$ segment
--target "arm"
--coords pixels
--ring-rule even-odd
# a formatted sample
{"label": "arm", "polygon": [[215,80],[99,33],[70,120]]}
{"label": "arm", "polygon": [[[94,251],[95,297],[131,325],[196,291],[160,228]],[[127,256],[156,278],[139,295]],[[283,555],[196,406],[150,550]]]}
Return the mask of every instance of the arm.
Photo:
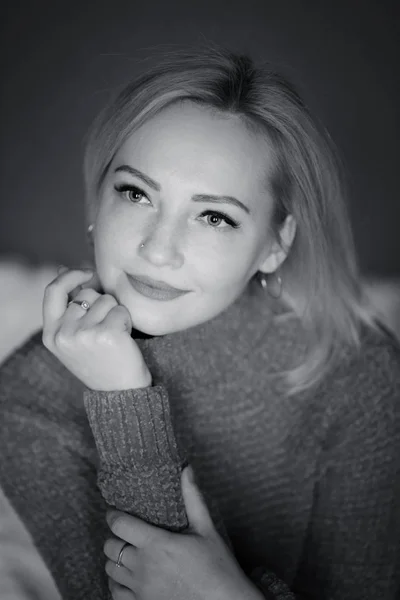
{"label": "arm", "polygon": [[124,391],[108,392],[86,390],[84,394],[84,402],[99,454],[100,462],[98,474],[98,484],[102,494],[108,504],[120,510],[134,515],[150,523],[175,531],[180,531],[186,528],[188,524],[180,486],[181,474],[184,461],[179,454],[172,427],[167,392],[160,386],[151,387]]}
{"label": "arm", "polygon": [[87,600],[107,598],[107,579],[104,574],[104,558],[102,549],[107,529],[105,522],[105,504],[96,486],[96,471],[97,453],[82,402],[82,386],[42,347],[39,334],[9,358],[0,370],[0,479],[4,492],[27,529],[54,578],[63,599]]}
{"label": "arm", "polygon": [[[388,383],[385,397],[368,404],[354,392],[354,405],[345,409],[332,428],[320,464],[320,476],[315,491],[314,505],[303,553],[304,557],[291,591],[274,574],[263,568],[255,570],[253,579],[266,598],[285,600],[292,598],[317,599],[327,598],[334,600],[379,598],[393,600],[399,584],[398,570],[400,529],[398,508],[400,504],[398,475],[399,465],[399,412],[400,400],[397,380],[393,383],[393,375],[399,367],[396,359],[387,370]],[[161,524],[172,530],[179,531],[185,527],[185,513],[179,486],[179,479],[183,461],[179,457],[174,440],[166,393],[159,387],[116,394],[118,404],[123,404],[115,411],[115,396],[108,403],[103,394],[86,393],[86,403],[96,438],[101,440],[99,450],[104,465],[101,469],[100,484],[108,501],[116,507],[136,515],[151,523]],[[105,417],[109,425],[117,412],[120,430],[118,434],[124,454],[110,460],[117,445],[110,430],[101,436],[101,419]],[[122,471],[128,475],[131,486],[128,492],[113,496],[113,488],[124,485],[122,478],[113,474],[116,464],[123,465]],[[183,515],[182,521],[176,521],[173,513]],[[130,438],[129,429],[137,432],[135,438]],[[159,520],[159,514],[169,515],[166,520]],[[380,381],[379,391],[382,396],[382,385]],[[149,437],[149,423],[153,431]],[[137,496],[138,485],[143,486]],[[129,439],[136,439],[133,446]],[[129,423],[129,428],[121,426]],[[172,512],[168,508],[171,502]]]}
{"label": "arm", "polygon": [[[87,389],[84,394],[84,401],[88,416],[94,435],[100,459],[98,475],[98,484],[102,494],[108,504],[142,519],[147,522],[177,532],[187,529],[188,521],[181,486],[181,474],[184,461],[179,454],[172,426],[167,392],[160,386],[119,392],[100,392]],[[273,600],[291,600],[295,598],[287,586],[269,571],[259,568],[251,579],[262,593],[262,597]],[[216,526],[228,543],[229,542],[222,523],[213,514]]]}

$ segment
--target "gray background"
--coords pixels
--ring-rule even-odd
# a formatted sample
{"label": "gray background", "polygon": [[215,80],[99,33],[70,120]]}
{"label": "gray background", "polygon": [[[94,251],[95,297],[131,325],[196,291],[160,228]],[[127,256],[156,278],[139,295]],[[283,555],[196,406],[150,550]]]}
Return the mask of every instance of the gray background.
{"label": "gray background", "polygon": [[303,0],[185,1],[130,2],[121,0],[69,2],[14,2],[2,9],[1,28],[1,148],[0,255],[19,254],[35,262],[54,261],[70,265],[79,264],[86,255],[81,167],[85,133],[96,113],[106,100],[111,90],[145,67],[160,44],[200,44],[209,40],[272,62],[294,79],[311,107],[327,126],[345,161],[351,189],[351,214],[361,266],[364,274],[389,275],[400,274],[398,142],[399,138],[399,16],[397,0],[365,0],[307,1]]}

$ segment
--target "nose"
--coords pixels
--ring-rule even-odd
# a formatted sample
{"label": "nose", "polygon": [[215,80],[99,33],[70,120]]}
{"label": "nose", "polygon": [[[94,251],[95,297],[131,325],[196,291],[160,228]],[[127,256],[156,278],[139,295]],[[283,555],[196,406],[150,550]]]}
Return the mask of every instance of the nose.
{"label": "nose", "polygon": [[174,269],[179,269],[182,265],[184,261],[184,257],[181,248],[181,235],[177,228],[167,224],[168,223],[153,223],[151,229],[140,243],[138,250],[139,255],[152,264],[157,267],[170,267]]}

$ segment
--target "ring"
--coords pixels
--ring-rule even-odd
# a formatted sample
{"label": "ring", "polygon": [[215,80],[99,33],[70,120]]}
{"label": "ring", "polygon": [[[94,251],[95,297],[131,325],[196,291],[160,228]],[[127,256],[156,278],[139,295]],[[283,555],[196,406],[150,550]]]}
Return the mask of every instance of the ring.
{"label": "ring", "polygon": [[88,301],[84,300],[81,301],[77,300],[72,300],[68,303],[70,304],[74,303],[80,306],[80,307],[86,311],[88,311],[90,307],[90,303]]}
{"label": "ring", "polygon": [[122,561],[123,553],[126,547],[130,545],[129,544],[128,542],[125,542],[120,551],[117,560],[116,565],[117,567],[121,567],[123,566]]}

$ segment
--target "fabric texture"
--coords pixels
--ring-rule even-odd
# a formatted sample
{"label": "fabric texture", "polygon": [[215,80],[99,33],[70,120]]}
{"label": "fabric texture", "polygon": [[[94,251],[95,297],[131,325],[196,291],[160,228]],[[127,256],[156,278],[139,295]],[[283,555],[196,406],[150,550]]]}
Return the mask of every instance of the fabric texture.
{"label": "fabric texture", "polygon": [[0,488],[0,600],[62,600],[57,590],[55,583],[33,543],[32,538]]}
{"label": "fabric texture", "polygon": [[105,518],[106,503],[174,531],[182,531],[187,523],[180,486],[181,465],[190,461],[218,529],[227,536],[244,571],[265,591],[265,597],[283,600],[289,598],[328,600],[394,600],[399,589],[400,492],[399,471],[400,441],[400,357],[395,341],[371,331],[364,331],[361,352],[344,349],[337,367],[313,391],[288,398],[277,375],[305,353],[308,342],[298,320],[275,302],[266,302],[265,295],[250,290],[224,313],[208,323],[173,335],[137,340],[154,379],[152,388],[122,392],[94,392],[86,389],[42,346],[40,333],[5,362],[0,372],[1,481],[53,574],[63,598],[95,600],[108,597],[102,548],[108,533]]}

